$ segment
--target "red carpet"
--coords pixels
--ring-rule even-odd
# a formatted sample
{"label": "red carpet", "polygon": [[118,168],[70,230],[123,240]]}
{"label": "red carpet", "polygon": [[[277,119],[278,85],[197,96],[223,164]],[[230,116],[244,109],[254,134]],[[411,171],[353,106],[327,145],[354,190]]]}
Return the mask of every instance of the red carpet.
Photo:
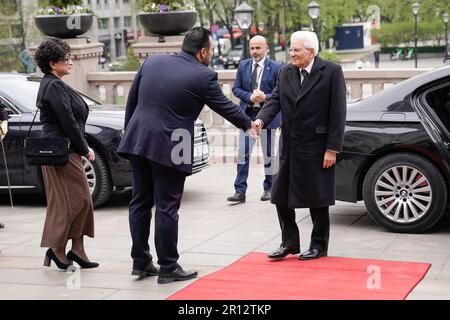
{"label": "red carpet", "polygon": [[412,290],[424,277],[431,265],[427,263],[401,262],[380,260],[328,257],[307,261],[301,261],[294,255],[280,261],[268,261],[265,253],[250,253],[229,266],[199,279],[190,285],[170,296],[168,300],[343,300],[400,300],[405,299]]}

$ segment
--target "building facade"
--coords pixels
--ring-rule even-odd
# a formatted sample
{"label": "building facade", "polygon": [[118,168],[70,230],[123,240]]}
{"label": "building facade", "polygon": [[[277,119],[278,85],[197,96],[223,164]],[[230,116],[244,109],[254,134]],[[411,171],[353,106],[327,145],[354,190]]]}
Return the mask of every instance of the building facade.
{"label": "building facade", "polygon": [[91,8],[97,17],[97,21],[93,26],[89,32],[92,37],[105,44],[105,55],[107,59],[114,60],[118,57],[126,55],[126,48],[129,41],[136,39],[140,36],[140,30],[137,21],[136,0],[84,0],[83,7]]}

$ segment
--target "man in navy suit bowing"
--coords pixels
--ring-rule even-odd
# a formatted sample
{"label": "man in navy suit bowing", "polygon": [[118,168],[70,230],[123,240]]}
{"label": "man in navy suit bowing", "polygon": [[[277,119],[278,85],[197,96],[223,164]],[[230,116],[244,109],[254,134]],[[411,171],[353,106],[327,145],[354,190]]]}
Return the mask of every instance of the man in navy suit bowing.
{"label": "man in navy suit bowing", "polygon": [[[240,108],[254,121],[263,104],[271,97],[271,92],[275,88],[278,74],[281,64],[267,58],[268,46],[265,38],[258,35],[252,38],[249,43],[249,47],[252,58],[241,62],[238,69],[235,82],[232,90],[235,96],[240,99]],[[272,183],[272,175],[276,173],[274,165],[274,148],[276,129],[280,127],[281,123],[281,113],[279,112],[271,122],[261,131],[261,143],[264,161],[265,173],[265,179],[263,183],[263,193],[261,197],[262,201],[270,200]],[[226,200],[239,203],[246,201],[247,180],[249,171],[250,158],[255,141],[251,137],[240,129],[239,138],[237,173],[234,185],[235,190],[235,194]]]}
{"label": "man in navy suit bowing", "polygon": [[[178,231],[178,211],[183,193],[186,176],[192,174],[192,162],[194,131],[194,123],[205,104],[232,123],[243,130],[251,129],[252,135],[256,133],[253,122],[240,108],[224,96],[217,80],[219,75],[208,67],[213,55],[214,43],[208,30],[198,27],[186,33],[180,53],[155,55],[145,60],[133,81],[127,101],[125,120],[125,133],[117,151],[121,156],[130,160],[133,177],[133,193],[129,208],[129,219],[132,242],[133,275],[141,277],[159,275],[158,283],[187,280],[197,276],[197,271],[186,271],[177,263],[179,256],[177,249]],[[150,230],[151,210],[154,204],[156,209],[155,244],[160,267],[159,272],[152,262],[148,241]]]}

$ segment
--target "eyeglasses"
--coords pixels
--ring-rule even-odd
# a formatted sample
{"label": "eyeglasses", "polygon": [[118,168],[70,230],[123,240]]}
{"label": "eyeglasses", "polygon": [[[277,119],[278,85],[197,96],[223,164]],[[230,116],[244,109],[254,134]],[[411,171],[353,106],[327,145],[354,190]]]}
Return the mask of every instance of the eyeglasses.
{"label": "eyeglasses", "polygon": [[71,62],[73,62],[71,58],[66,58],[60,61],[64,61],[64,62],[66,65],[71,64],[73,63]]}
{"label": "eyeglasses", "polygon": [[292,52],[297,53],[304,52],[302,51],[307,51],[307,49],[303,48],[289,48],[289,52],[292,53]]}

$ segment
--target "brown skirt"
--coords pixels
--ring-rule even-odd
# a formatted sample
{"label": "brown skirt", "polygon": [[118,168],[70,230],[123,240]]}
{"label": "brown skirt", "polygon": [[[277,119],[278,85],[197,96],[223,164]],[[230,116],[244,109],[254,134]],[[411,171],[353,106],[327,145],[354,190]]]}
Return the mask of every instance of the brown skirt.
{"label": "brown skirt", "polygon": [[47,211],[41,244],[41,247],[50,247],[55,248],[65,246],[69,239],[78,238],[85,235],[90,237],[94,237],[94,228],[93,205],[85,172],[81,160],[81,156],[76,153],[72,152],[69,155],[69,162],[63,166],[42,166],[42,170],[46,192],[47,204]]}

